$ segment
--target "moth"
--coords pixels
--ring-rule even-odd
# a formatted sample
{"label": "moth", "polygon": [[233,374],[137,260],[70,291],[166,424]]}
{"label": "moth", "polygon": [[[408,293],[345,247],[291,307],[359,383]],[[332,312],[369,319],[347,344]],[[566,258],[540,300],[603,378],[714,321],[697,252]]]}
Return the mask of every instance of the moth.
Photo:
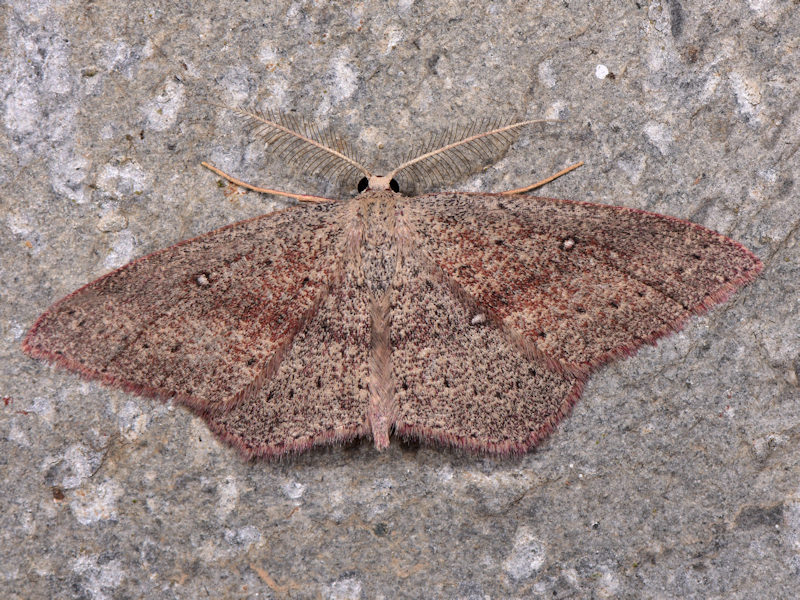
{"label": "moth", "polygon": [[408,197],[399,193],[399,183],[431,184],[459,177],[512,144],[521,129],[536,121],[477,123],[439,135],[390,173],[379,177],[364,167],[349,145],[295,116],[238,109],[271,151],[304,169],[357,185],[358,195],[345,201],[256,188],[203,163],[235,184],[300,200],[296,206],[214,230],[141,258],[90,283],[54,304],[38,319],[23,342],[23,351],[92,379],[145,396],[175,400],[201,416],[216,435],[248,457],[275,457],[361,437],[371,438],[378,450],[388,447],[391,435],[501,456],[526,452],[550,433],[578,399],[589,375],[601,366],[679,329],[691,315],[702,313],[757,276],[763,265],[753,253],[725,236],[685,220],[627,208],[525,195],[525,189],[502,193],[440,192]]}

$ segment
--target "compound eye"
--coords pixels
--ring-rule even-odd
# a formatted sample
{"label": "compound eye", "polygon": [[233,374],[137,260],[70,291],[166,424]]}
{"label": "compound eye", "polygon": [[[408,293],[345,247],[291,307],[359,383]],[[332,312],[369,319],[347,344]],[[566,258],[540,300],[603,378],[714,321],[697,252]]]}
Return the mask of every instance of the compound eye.
{"label": "compound eye", "polygon": [[391,179],[390,182],[389,186],[392,191],[396,193],[399,193],[399,186],[398,182],[394,179]]}
{"label": "compound eye", "polygon": [[367,177],[363,177],[358,183],[357,187],[357,191],[360,193],[367,189],[368,185],[368,179]]}

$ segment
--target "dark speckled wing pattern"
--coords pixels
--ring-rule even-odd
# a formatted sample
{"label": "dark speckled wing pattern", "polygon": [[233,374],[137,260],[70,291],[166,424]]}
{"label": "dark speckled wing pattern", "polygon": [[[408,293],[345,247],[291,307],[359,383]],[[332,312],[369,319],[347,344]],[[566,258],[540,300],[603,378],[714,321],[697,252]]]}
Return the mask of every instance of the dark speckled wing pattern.
{"label": "dark speckled wing pattern", "polygon": [[377,448],[386,448],[391,433],[466,449],[502,454],[524,452],[546,436],[570,410],[593,369],[679,328],[690,317],[721,301],[760,272],[761,262],[743,246],[719,234],[683,220],[625,208],[536,197],[446,193],[407,198],[389,191],[368,191],[351,201],[298,207],[226,227],[154,253],[92,282],[54,305],[37,322],[22,345],[29,354],[54,361],[91,378],[149,396],[172,397],[198,411],[217,435],[247,456],[274,457],[319,445],[371,435]]}
{"label": "dark speckled wing pattern", "polygon": [[687,318],[725,300],[733,291],[755,278],[762,268],[760,260],[738,243],[718,233],[681,219],[621,207],[528,196],[453,193],[427,195],[410,199],[405,212],[422,254],[445,275],[448,282],[485,311],[487,319],[500,324],[527,355],[538,358],[554,370],[582,376],[618,356],[631,354],[641,346],[680,328]]}
{"label": "dark speckled wing pattern", "polygon": [[346,205],[333,203],[298,207],[230,225],[139,259],[83,287],[52,306],[40,317],[22,344],[25,351],[36,357],[48,359],[85,376],[144,395],[166,398],[173,397],[203,413],[218,413],[250,397],[280,361],[285,348],[318,304],[342,265]]}

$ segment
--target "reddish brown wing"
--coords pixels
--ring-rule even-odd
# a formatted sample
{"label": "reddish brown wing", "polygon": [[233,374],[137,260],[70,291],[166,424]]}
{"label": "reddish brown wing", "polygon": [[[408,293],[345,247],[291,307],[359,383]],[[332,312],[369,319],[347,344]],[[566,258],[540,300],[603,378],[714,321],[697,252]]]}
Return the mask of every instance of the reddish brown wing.
{"label": "reddish brown wing", "polygon": [[261,384],[273,362],[278,363],[283,349],[320,302],[339,269],[345,241],[346,206],[333,203],[298,207],[230,225],[141,258],[89,284],[53,305],[40,317],[24,341],[23,349],[33,356],[51,360],[86,376],[145,395],[175,398],[206,413],[228,408]]}
{"label": "reddish brown wing", "polygon": [[627,208],[535,197],[474,194],[437,194],[410,199],[404,210],[408,222],[416,232],[421,252],[470,298],[488,312],[487,317],[503,324],[509,333],[518,334],[534,356],[541,356],[554,368],[583,375],[618,355],[630,354],[642,345],[679,328],[690,315],[702,312],[754,278],[763,267],[757,257],[741,245],[717,233],[683,220]]}
{"label": "reddish brown wing", "polygon": [[524,452],[550,433],[579,397],[583,384],[582,378],[565,373],[558,373],[525,356],[498,324],[485,319],[481,313],[468,305],[436,269],[432,269],[418,258],[416,250],[411,247],[403,256],[393,291],[391,338],[396,404],[396,430],[399,435],[479,451],[500,454]]}

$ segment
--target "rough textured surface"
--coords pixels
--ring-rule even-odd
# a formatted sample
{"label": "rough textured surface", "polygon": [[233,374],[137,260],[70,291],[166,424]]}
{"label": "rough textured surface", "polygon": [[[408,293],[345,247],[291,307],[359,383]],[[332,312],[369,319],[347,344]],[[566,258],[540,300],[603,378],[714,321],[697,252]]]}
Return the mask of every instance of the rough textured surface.
{"label": "rough textured surface", "polygon": [[[250,2],[228,8],[217,3],[158,9],[144,3],[6,3],[0,27],[11,44],[0,44],[0,253],[2,489],[0,595],[7,597],[324,597],[597,597],[722,598],[793,597],[800,577],[799,427],[798,265],[798,27],[794,2],[526,3],[358,3],[344,10],[331,4]],[[567,119],[524,136],[504,160],[459,187],[472,192],[517,188],[581,159],[588,165],[542,191],[549,196],[628,206],[691,220],[743,243],[765,262],[763,275],[724,305],[689,322],[685,330],[595,374],[569,419],[533,453],[512,462],[477,458],[397,443],[380,455],[367,443],[314,452],[281,464],[248,463],[209,436],[202,421],[175,407],[99,386],[32,360],[20,352],[21,338],[51,301],[145,253],[286,204],[251,194],[221,195],[215,177],[197,166],[206,159],[244,179],[272,187],[326,195],[341,193],[270,161],[229,118],[202,101],[239,104],[259,96],[281,111],[294,108],[350,138],[366,156],[382,158],[377,170],[397,163],[417,137],[464,117],[511,113]]]}

